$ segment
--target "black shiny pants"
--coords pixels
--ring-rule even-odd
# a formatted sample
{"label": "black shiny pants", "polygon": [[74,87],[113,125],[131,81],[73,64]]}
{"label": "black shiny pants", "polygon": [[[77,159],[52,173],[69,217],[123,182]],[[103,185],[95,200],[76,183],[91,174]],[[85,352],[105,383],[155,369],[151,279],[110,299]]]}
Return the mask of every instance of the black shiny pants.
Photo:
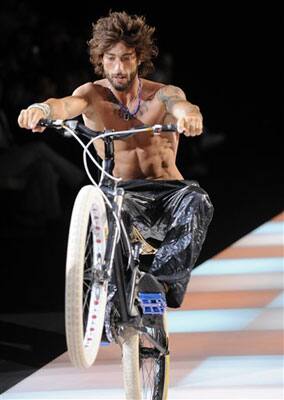
{"label": "black shiny pants", "polygon": [[126,190],[123,209],[123,216],[127,227],[134,225],[148,242],[158,244],[158,249],[149,268],[149,272],[156,276],[160,281],[164,281],[169,288],[166,295],[168,307],[180,307],[182,303],[190,277],[190,273],[196,262],[201,250],[210,223],[213,215],[213,207],[208,195],[199,185],[196,181],[160,180],[131,180],[122,182],[118,185]]}

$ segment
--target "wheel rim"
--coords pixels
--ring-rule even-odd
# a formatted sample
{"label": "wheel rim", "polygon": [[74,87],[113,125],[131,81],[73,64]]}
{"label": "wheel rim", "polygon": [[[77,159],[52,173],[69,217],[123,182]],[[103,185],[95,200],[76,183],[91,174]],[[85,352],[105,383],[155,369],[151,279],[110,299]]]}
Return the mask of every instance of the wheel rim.
{"label": "wheel rim", "polygon": [[69,356],[73,365],[80,368],[89,368],[95,360],[99,348],[103,326],[107,295],[107,282],[98,271],[102,270],[105,253],[106,239],[108,232],[106,213],[103,199],[98,191],[93,186],[89,185],[82,188],[76,198],[72,213],[69,231],[67,250],[66,269],[65,308],[65,321],[67,345]]}
{"label": "wheel rim", "polygon": [[82,307],[83,323],[82,328],[83,326],[84,347],[86,350],[92,346],[96,336],[98,313],[100,309],[99,304],[102,292],[106,290],[106,284],[103,286],[97,279],[95,274],[101,269],[102,265],[101,246],[102,248],[102,236],[103,232],[100,232],[94,224],[94,219],[96,219],[96,214],[93,218],[89,217],[86,239],[84,262],[83,285]]}

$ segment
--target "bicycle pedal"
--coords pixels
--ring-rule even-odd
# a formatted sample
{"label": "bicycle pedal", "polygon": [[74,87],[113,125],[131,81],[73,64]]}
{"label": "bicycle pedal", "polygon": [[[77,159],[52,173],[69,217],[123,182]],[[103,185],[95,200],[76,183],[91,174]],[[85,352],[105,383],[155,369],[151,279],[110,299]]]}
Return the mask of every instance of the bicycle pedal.
{"label": "bicycle pedal", "polygon": [[149,293],[142,292],[138,293],[138,299],[140,304],[142,308],[142,311],[144,315],[163,315],[166,309],[167,303],[166,304],[166,299],[164,293]]}
{"label": "bicycle pedal", "polygon": [[100,344],[101,347],[105,347],[110,345],[110,342],[108,341],[101,341]]}

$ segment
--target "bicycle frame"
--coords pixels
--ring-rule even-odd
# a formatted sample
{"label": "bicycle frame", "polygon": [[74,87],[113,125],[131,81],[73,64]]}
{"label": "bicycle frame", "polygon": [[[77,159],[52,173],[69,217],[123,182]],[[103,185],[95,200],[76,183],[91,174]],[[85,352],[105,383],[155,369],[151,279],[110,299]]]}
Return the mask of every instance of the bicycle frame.
{"label": "bicycle frame", "polygon": [[[147,333],[147,330],[139,325],[139,318],[137,322],[137,319],[138,314],[134,307],[137,274],[139,273],[139,249],[141,245],[140,243],[134,243],[133,248],[133,253],[129,253],[130,260],[129,264],[132,271],[131,276],[130,293],[127,299],[126,296],[126,287],[124,266],[125,265],[122,259],[121,248],[120,246],[116,246],[117,227],[112,218],[109,222],[111,234],[107,244],[106,254],[110,254],[114,255],[115,250],[117,253],[118,262],[113,263],[115,257],[106,257],[105,260],[104,265],[107,269],[109,278],[110,280],[112,269],[114,269],[115,282],[119,299],[119,310],[121,320],[119,324],[121,326],[128,325],[145,334],[149,341],[163,354],[168,354],[168,350],[166,347],[162,347],[151,335]],[[124,190],[120,188],[117,188],[117,183],[112,183],[111,188],[104,186],[106,182],[110,182],[107,177],[106,180],[102,180],[101,188],[106,194],[110,194],[114,196],[114,202],[117,206],[118,216],[120,220],[122,204],[123,202]],[[113,154],[114,156],[112,139],[104,142],[105,146],[105,160],[106,164],[114,167]],[[107,170],[109,173],[113,171]],[[109,158],[106,157],[107,154]],[[123,236],[121,238],[123,241]]]}
{"label": "bicycle frame", "polygon": [[[122,256],[119,250],[117,254],[117,245],[118,227],[113,218],[111,218],[111,213],[108,213],[109,228],[109,232],[106,250],[106,256],[103,265],[104,276],[106,274],[108,281],[113,273],[112,270],[114,267],[115,278],[119,300],[122,323],[127,323],[133,316],[133,307],[135,284],[132,285],[131,293],[129,299],[127,299],[125,293],[126,293],[123,267]],[[117,181],[111,180],[108,176],[104,174],[99,185],[114,207],[114,211],[117,216],[119,221],[121,221],[121,212],[124,194],[124,190],[117,187]],[[106,172],[111,175],[113,171],[115,163],[114,162],[114,151],[113,136],[107,136],[104,141],[105,158],[103,159],[105,173]],[[129,264],[135,276],[138,268],[134,269],[134,259],[132,254],[130,251],[128,264]],[[114,263],[115,256],[119,258],[119,262]],[[135,283],[135,278],[133,282]]]}
{"label": "bicycle frame", "polygon": [[[83,125],[74,120],[66,121],[58,120],[54,121],[50,120],[41,120],[39,125],[59,129],[65,129],[68,135],[76,136],[80,134],[87,136],[89,138],[102,137],[104,141],[105,157],[103,161],[103,172],[98,186],[110,202],[111,210],[108,210],[108,223],[109,229],[104,262],[101,271],[96,271],[96,278],[102,282],[106,280],[109,282],[113,275],[114,275],[119,300],[120,326],[128,325],[134,328],[138,331],[143,332],[157,349],[163,354],[168,354],[167,348],[162,346],[153,338],[147,333],[147,329],[140,325],[141,317],[135,305],[135,293],[137,285],[137,274],[139,274],[139,252],[141,245],[140,241],[132,244],[131,245],[121,216],[124,194],[124,190],[118,187],[118,180],[110,179],[115,165],[114,156],[114,144],[113,142],[115,138],[127,137],[138,132],[151,132],[154,134],[158,134],[163,131],[176,131],[176,125],[155,125],[152,127],[144,126],[130,130],[117,132],[112,131],[96,132],[92,131]],[[117,246],[119,239],[128,249],[128,266],[131,270],[130,291],[128,298],[126,295],[126,288],[125,265],[122,258],[121,246]],[[115,213],[116,218],[112,215]],[[117,262],[113,262],[116,258]]]}

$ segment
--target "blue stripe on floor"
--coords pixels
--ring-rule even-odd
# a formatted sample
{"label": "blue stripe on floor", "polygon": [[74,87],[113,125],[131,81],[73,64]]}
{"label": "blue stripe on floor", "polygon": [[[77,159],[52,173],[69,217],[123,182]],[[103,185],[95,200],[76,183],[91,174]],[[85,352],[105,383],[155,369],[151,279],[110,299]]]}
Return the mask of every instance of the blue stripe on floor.
{"label": "blue stripe on floor", "polygon": [[284,292],[283,292],[275,298],[272,302],[268,304],[267,308],[279,308],[277,307],[283,308],[284,304]]}
{"label": "blue stripe on floor", "polygon": [[245,329],[257,317],[263,312],[263,308],[252,308],[250,309],[228,309],[206,310],[175,311],[168,312],[169,332],[171,333],[194,332],[236,331]]}
{"label": "blue stripe on floor", "polygon": [[248,234],[278,234],[276,233],[282,234],[280,233],[284,234],[284,223],[283,221],[280,221],[276,222],[269,222],[262,225],[251,232]]}
{"label": "blue stripe on floor", "polygon": [[272,272],[280,272],[284,271],[284,261],[282,257],[274,257],[270,258],[252,258],[230,259],[212,259],[205,262],[199,265],[191,274],[195,276],[202,275],[211,275],[244,274],[250,274]]}

